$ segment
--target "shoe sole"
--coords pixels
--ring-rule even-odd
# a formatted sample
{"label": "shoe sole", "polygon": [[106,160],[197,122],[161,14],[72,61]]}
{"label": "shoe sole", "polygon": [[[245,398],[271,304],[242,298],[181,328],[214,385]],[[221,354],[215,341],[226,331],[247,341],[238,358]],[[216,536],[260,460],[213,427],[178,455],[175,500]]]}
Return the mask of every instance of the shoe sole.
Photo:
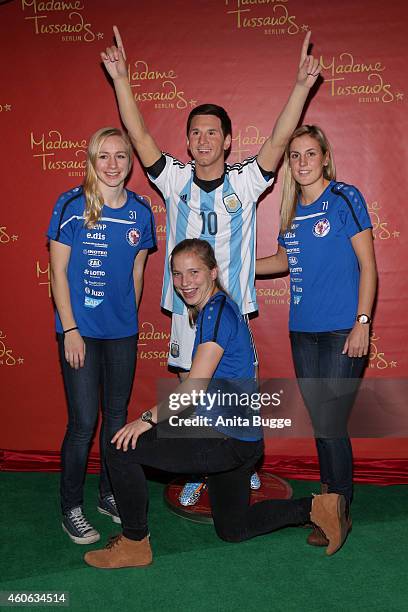
{"label": "shoe sole", "polygon": [[98,512],[105,515],[110,516],[113,522],[117,524],[121,524],[121,520],[119,516],[116,516],[111,513],[108,511],[100,507],[97,507]]}
{"label": "shoe sole", "polygon": [[75,544],[84,545],[91,544],[99,541],[100,539],[100,534],[98,533],[95,535],[82,537],[78,537],[71,534],[62,522],[62,527],[65,532]]}

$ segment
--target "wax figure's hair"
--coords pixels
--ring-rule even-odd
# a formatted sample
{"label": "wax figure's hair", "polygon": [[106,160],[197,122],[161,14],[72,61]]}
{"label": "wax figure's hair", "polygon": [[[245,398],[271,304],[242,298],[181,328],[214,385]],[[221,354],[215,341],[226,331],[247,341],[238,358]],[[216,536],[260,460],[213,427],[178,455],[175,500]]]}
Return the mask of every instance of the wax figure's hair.
{"label": "wax figure's hair", "polygon": [[232,135],[232,127],[231,120],[226,111],[223,107],[214,104],[208,103],[207,104],[203,104],[196,107],[191,111],[188,117],[187,124],[187,137],[189,134],[192,120],[195,116],[200,115],[213,115],[219,118],[221,122],[222,131],[225,139],[228,135]]}
{"label": "wax figure's hair", "polygon": [[131,169],[133,161],[133,152],[131,143],[127,134],[120,129],[112,127],[104,127],[95,132],[90,139],[88,147],[86,165],[86,172],[83,187],[86,202],[84,214],[84,222],[85,226],[90,228],[94,226],[100,218],[102,209],[104,202],[102,195],[97,187],[98,179],[95,168],[97,158],[104,142],[108,137],[115,136],[119,136],[123,141],[124,145],[124,149],[128,156],[128,175]]}
{"label": "wax figure's hair", "polygon": [[325,134],[320,127],[313,125],[303,125],[295,130],[291,136],[285,150],[283,166],[283,178],[280,213],[280,231],[283,232],[289,229],[292,223],[294,217],[300,189],[300,187],[293,177],[290,166],[290,149],[292,141],[296,138],[306,134],[315,139],[324,155],[328,154],[327,163],[323,168],[323,175],[326,180],[335,180],[336,176],[336,170],[332,150],[329,142]]}
{"label": "wax figure's hair", "polygon": [[[193,253],[198,256],[206,267],[211,271],[218,267],[213,248],[207,241],[195,238],[191,239],[186,239],[177,244],[174,248],[170,256],[170,267],[173,272],[173,265],[174,257],[182,253]],[[199,311],[196,306],[188,306],[187,304],[188,309],[190,325],[193,326],[198,318]],[[214,284],[217,289],[227,294],[219,278],[218,274],[214,281]]]}

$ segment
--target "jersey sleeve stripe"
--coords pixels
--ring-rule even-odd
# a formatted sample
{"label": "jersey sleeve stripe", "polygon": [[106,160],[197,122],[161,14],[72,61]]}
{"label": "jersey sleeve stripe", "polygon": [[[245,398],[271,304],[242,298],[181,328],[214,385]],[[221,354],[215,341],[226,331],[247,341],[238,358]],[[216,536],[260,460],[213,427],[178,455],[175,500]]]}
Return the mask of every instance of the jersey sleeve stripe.
{"label": "jersey sleeve stripe", "polygon": [[354,221],[360,232],[362,231],[362,227],[358,220],[352,205],[347,196],[338,190],[332,187],[331,191],[342,198],[346,203],[353,217]]}
{"label": "jersey sleeve stripe", "polygon": [[222,298],[219,308],[219,309],[216,322],[214,328],[213,342],[216,342],[222,313],[225,306],[226,300],[226,298],[225,294]]}

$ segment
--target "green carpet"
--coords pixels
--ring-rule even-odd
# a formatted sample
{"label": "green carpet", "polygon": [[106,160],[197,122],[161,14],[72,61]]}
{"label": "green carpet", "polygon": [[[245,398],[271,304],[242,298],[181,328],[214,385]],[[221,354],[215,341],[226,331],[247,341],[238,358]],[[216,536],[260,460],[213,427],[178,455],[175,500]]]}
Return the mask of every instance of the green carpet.
{"label": "green carpet", "polygon": [[[68,591],[70,595],[70,610],[100,612],[122,610],[159,611],[163,610],[216,611],[357,611],[387,612],[408,610],[408,486],[381,487],[356,485],[353,509],[353,530],[343,549],[329,559],[323,550],[306,545],[307,529],[289,528],[239,544],[229,544],[218,539],[211,525],[197,524],[178,517],[169,511],[163,502],[163,483],[149,482],[151,495],[149,521],[155,562],[148,569],[98,570],[88,567],[82,560],[83,553],[92,547],[74,545],[60,527],[58,492],[59,475],[43,473],[4,473],[0,473],[2,553],[0,564],[0,590],[49,591]],[[97,478],[87,475],[85,510],[89,519],[102,534],[102,542],[119,528],[96,510]],[[316,490],[316,483],[291,481],[295,496],[305,496]],[[36,606],[36,610],[45,610],[51,607]]]}

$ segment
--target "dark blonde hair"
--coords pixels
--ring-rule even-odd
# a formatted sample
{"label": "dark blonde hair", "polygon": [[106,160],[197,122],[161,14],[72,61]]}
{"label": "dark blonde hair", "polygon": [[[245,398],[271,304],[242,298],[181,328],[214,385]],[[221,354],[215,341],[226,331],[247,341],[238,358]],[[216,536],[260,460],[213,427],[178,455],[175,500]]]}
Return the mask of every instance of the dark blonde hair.
{"label": "dark blonde hair", "polygon": [[303,125],[295,130],[289,140],[285,150],[283,166],[283,181],[281,198],[280,219],[280,231],[283,232],[290,229],[295,213],[297,203],[300,190],[300,187],[293,177],[290,165],[290,147],[293,140],[306,134],[315,139],[324,155],[328,154],[327,164],[323,169],[323,175],[326,180],[334,180],[336,177],[336,169],[330,144],[323,130],[315,125]]}
{"label": "dark blonde hair", "polygon": [[111,136],[118,136],[124,141],[124,148],[129,158],[128,173],[130,172],[133,161],[133,152],[131,143],[127,134],[118,128],[110,127],[105,127],[100,129],[91,136],[88,147],[86,166],[86,173],[83,185],[85,200],[84,222],[85,226],[91,228],[100,220],[104,200],[97,187],[98,179],[95,168],[96,161],[104,141]]}
{"label": "dark blonde hair", "polygon": [[[211,271],[218,267],[213,248],[207,241],[195,238],[191,239],[186,239],[177,244],[174,248],[170,256],[170,268],[173,273],[173,262],[175,256],[184,253],[192,253],[196,254],[207,268]],[[197,307],[187,305],[188,308],[190,325],[193,327],[197,319],[199,312]],[[215,287],[219,290],[227,294],[217,274],[217,276],[214,281]]]}

